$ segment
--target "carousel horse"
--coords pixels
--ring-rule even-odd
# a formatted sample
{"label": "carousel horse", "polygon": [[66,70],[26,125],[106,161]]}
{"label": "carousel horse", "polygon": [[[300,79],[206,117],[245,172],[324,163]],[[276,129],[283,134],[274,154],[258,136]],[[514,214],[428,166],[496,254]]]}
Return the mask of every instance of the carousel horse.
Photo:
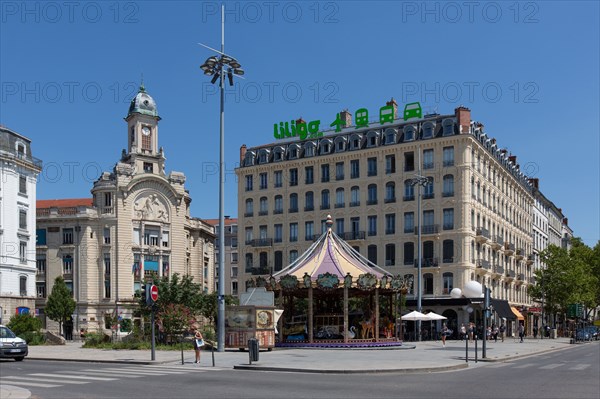
{"label": "carousel horse", "polygon": [[369,319],[370,320],[365,320],[361,322],[360,321],[361,327],[361,338],[368,338],[370,334],[373,338],[374,336],[374,325],[375,323],[374,316]]}

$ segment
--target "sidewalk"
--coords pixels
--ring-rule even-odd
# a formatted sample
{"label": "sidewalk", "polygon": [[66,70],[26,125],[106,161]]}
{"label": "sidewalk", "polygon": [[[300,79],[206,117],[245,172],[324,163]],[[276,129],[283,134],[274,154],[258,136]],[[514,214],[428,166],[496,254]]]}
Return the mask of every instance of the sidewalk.
{"label": "sidewalk", "polygon": [[[249,355],[247,351],[231,350],[220,352],[203,351],[200,365],[194,364],[194,352],[189,350],[183,352],[183,365],[181,351],[155,351],[156,361],[152,361],[150,350],[117,350],[85,349],[81,347],[81,341],[60,346],[30,346],[29,355],[24,361],[43,360],[130,364],[167,365],[186,368],[199,367],[209,369],[213,367],[213,354],[215,367],[223,369],[321,373],[383,373],[387,372],[406,373],[447,371],[479,366],[489,362],[499,362],[572,347],[567,338],[535,340],[527,338],[523,344],[509,337],[503,342],[487,341],[486,359],[482,359],[482,341],[479,341],[477,354],[479,363],[475,363],[475,343],[469,343],[469,362],[465,361],[466,346],[464,341],[447,341],[445,348],[440,341],[410,342],[399,348],[347,349],[292,349],[276,348],[272,351],[260,351],[259,361],[249,364]],[[29,391],[11,385],[0,385],[0,399],[29,399]]]}

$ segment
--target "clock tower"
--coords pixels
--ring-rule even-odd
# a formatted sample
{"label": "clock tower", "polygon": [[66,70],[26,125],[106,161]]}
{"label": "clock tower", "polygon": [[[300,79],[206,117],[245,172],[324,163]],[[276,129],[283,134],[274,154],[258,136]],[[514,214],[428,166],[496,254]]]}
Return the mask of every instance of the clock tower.
{"label": "clock tower", "polygon": [[137,94],[131,101],[127,117],[125,119],[128,125],[128,150],[124,155],[124,160],[132,165],[137,173],[151,173],[164,174],[164,163],[165,159],[162,149],[158,147],[158,121],[161,119],[158,114],[156,104],[153,98],[147,93],[142,83]]}

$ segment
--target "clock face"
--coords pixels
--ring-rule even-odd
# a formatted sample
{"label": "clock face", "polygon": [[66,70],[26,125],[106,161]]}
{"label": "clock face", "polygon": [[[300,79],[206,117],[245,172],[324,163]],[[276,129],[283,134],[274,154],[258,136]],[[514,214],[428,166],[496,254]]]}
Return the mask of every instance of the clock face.
{"label": "clock face", "polygon": [[145,126],[142,129],[142,131],[143,135],[148,136],[150,133],[151,132],[149,127]]}

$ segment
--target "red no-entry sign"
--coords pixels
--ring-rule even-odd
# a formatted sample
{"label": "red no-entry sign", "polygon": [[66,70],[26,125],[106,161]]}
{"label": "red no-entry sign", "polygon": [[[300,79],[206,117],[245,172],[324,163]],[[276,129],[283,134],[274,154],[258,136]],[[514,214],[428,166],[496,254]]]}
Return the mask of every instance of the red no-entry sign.
{"label": "red no-entry sign", "polygon": [[158,286],[154,285],[152,285],[150,289],[150,296],[152,300],[152,301],[156,302],[158,299]]}

